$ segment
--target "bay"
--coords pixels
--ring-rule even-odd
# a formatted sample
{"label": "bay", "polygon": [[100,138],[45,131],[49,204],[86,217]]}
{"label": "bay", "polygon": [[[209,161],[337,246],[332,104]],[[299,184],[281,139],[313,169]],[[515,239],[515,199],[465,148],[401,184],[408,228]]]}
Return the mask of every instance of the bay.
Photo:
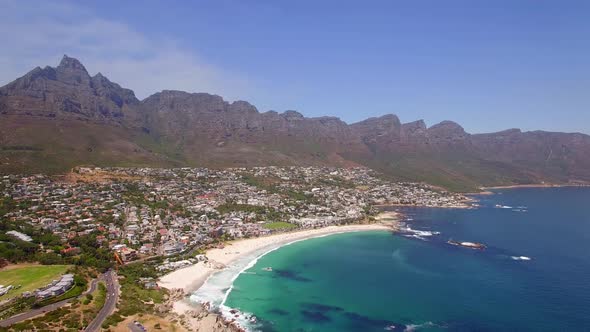
{"label": "bay", "polygon": [[[481,207],[476,209],[445,209],[407,208],[402,210],[412,231],[395,235],[388,232],[367,232],[340,234],[293,243],[265,255],[236,279],[224,305],[255,315],[259,321],[249,328],[264,331],[382,331],[386,330],[457,331],[590,331],[590,188],[527,188],[495,191],[495,195],[479,196]],[[484,250],[475,250],[447,244],[448,239],[483,243],[488,247]]]}

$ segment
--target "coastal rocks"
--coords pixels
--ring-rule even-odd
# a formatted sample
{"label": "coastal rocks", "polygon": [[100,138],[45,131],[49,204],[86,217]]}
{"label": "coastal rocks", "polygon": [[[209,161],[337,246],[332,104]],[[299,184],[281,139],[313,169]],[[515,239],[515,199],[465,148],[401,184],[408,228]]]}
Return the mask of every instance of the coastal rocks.
{"label": "coastal rocks", "polygon": [[392,230],[398,230],[400,225],[399,224],[399,220],[400,218],[399,213],[392,211],[386,211],[388,212],[384,212],[380,213],[376,216],[374,218],[376,222],[381,224],[392,228]]}
{"label": "coastal rocks", "polygon": [[206,266],[213,269],[219,270],[223,269],[227,267],[225,264],[212,260],[208,260],[210,261],[205,262],[205,266]]}
{"label": "coastal rocks", "polygon": [[184,289],[178,288],[173,288],[169,290],[169,302],[174,302],[182,299],[186,297],[186,293],[185,293]]}
{"label": "coastal rocks", "polygon": [[183,300],[186,296],[186,295],[183,289],[175,288],[171,288],[173,289],[169,289],[169,293],[163,304],[157,305],[155,306],[155,310],[160,313],[166,313],[171,312],[174,307],[174,303]]}
{"label": "coastal rocks", "polygon": [[192,310],[188,310],[178,318],[181,325],[190,331],[224,332],[235,332],[242,331],[244,330],[234,325],[233,322],[226,321],[222,316],[216,313],[208,312],[204,305],[196,305]]}
{"label": "coastal rocks", "polygon": [[461,242],[452,240],[448,240],[447,243],[455,246],[459,246],[471,249],[478,250],[482,250],[486,249],[486,246],[485,245],[481,243],[471,242]]}
{"label": "coastal rocks", "polygon": [[164,314],[170,311],[172,307],[171,305],[167,304],[156,304],[154,307],[154,311],[160,314]]}
{"label": "coastal rocks", "polygon": [[208,303],[201,303],[197,304],[187,302],[187,293],[182,289],[174,288],[169,290],[169,299],[161,307],[155,309],[160,313],[167,314],[167,318],[171,321],[176,321],[189,331],[225,332],[231,332],[244,331],[231,322],[225,320],[220,314],[210,311],[210,307]]}

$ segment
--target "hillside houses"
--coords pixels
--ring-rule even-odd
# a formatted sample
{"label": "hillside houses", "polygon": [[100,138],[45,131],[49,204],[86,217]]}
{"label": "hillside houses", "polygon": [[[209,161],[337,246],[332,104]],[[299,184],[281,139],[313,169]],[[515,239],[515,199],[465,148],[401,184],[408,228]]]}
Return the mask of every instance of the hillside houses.
{"label": "hillside houses", "polygon": [[291,222],[301,228],[321,227],[363,221],[373,213],[375,205],[386,204],[414,205],[434,207],[468,207],[465,196],[437,190],[425,184],[386,181],[367,168],[290,167],[270,167],[238,168],[217,170],[200,168],[159,169],[155,168],[85,168],[79,170],[87,179],[95,174],[108,175],[109,181],[68,181],[43,175],[13,175],[3,177],[4,194],[25,207],[4,217],[25,222],[58,235],[66,248],[70,240],[80,235],[95,234],[97,241],[116,251],[126,260],[156,255],[174,255],[195,247],[206,246],[220,239],[263,236],[272,232],[264,226],[275,221]]}

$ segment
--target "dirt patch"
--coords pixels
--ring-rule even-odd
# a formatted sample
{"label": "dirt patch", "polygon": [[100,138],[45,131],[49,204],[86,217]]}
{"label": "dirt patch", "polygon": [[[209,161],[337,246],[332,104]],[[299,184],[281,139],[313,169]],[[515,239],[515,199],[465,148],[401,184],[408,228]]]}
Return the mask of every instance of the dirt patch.
{"label": "dirt patch", "polygon": [[134,321],[139,321],[148,331],[185,332],[189,331],[183,327],[179,324],[165,317],[161,317],[153,315],[144,315],[140,317],[138,315],[134,315],[127,318],[123,321],[118,324],[114,327],[110,329],[110,331],[117,332],[129,332],[130,330],[128,326],[129,324],[133,324]]}

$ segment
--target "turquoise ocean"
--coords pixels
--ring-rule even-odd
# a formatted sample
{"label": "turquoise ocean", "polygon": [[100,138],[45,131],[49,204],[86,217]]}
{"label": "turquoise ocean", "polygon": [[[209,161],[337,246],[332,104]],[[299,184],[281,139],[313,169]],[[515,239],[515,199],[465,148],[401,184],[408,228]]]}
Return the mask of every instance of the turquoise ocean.
{"label": "turquoise ocean", "polygon": [[[399,211],[404,213],[408,229],[400,234],[376,231],[340,234],[296,242],[269,252],[255,260],[251,257],[241,267],[215,275],[195,298],[210,300],[225,309],[235,308],[248,317],[255,315],[256,322],[241,321],[251,330],[266,331],[566,331],[590,331],[590,188],[521,188],[495,191],[494,195],[478,196],[480,207],[476,209],[405,208]],[[484,251],[448,245],[448,239],[484,243],[487,247]]]}

